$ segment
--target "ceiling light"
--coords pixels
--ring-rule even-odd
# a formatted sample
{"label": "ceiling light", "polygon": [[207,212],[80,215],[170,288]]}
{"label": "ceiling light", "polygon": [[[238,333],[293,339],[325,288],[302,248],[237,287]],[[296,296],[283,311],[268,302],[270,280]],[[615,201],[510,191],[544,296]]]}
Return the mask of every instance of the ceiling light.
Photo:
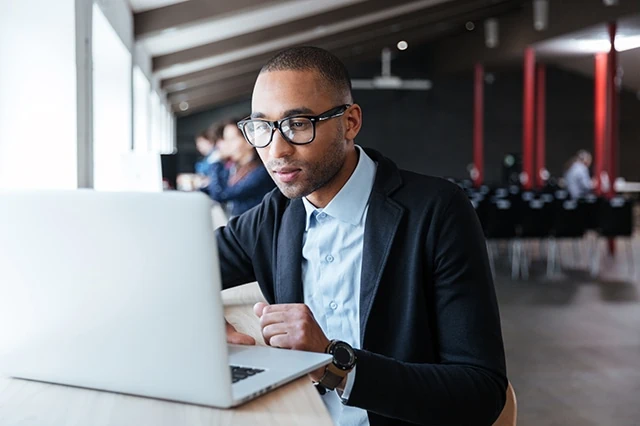
{"label": "ceiling light", "polygon": [[[581,39],[571,41],[577,46],[579,51],[588,52],[606,52],[610,50],[611,45],[609,39]],[[619,52],[640,48],[640,35],[628,36],[618,35],[615,39],[615,49]]]}
{"label": "ceiling light", "polygon": [[640,48],[640,35],[635,35],[633,36],[617,36],[615,39],[615,46],[616,50],[620,52],[633,49]]}
{"label": "ceiling light", "polygon": [[499,42],[499,34],[498,23],[497,19],[491,18],[484,21],[485,37],[485,45],[489,48],[494,48],[498,46]]}
{"label": "ceiling light", "polygon": [[603,4],[606,6],[614,6],[619,4],[618,0],[603,0]]}
{"label": "ceiling light", "polygon": [[469,21],[468,21],[465,26],[465,28],[469,31],[473,31],[475,28],[475,24],[473,22]]}
{"label": "ceiling light", "polygon": [[548,28],[549,10],[549,5],[548,0],[533,0],[534,27],[538,31],[546,30]]}
{"label": "ceiling light", "polygon": [[408,48],[408,44],[406,41],[402,40],[397,43],[397,48],[402,51],[406,50]]}
{"label": "ceiling light", "polygon": [[181,102],[180,101],[179,108],[182,111],[187,111],[189,108],[189,103],[185,101]]}

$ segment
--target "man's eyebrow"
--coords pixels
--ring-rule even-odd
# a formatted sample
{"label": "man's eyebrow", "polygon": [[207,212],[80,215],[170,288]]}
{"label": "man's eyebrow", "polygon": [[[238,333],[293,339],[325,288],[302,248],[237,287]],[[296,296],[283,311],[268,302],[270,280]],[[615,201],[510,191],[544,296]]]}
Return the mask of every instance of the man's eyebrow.
{"label": "man's eyebrow", "polygon": [[[314,111],[309,108],[305,107],[300,107],[298,108],[290,109],[285,111],[282,118],[298,115],[313,115]],[[251,114],[251,118],[256,119],[265,119],[266,115],[260,112],[254,112]]]}

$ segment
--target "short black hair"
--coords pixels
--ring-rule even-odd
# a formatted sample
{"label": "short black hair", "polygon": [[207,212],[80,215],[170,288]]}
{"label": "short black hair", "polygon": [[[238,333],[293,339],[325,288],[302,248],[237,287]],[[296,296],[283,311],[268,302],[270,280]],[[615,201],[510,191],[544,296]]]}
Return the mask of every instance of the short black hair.
{"label": "short black hair", "polygon": [[267,62],[262,68],[260,73],[275,71],[285,71],[289,70],[300,71],[305,71],[312,70],[317,72],[323,80],[327,83],[328,89],[333,91],[339,102],[346,98],[349,103],[353,102],[351,79],[345,66],[340,59],[326,50],[317,47],[309,46],[295,47],[289,48],[278,53]]}

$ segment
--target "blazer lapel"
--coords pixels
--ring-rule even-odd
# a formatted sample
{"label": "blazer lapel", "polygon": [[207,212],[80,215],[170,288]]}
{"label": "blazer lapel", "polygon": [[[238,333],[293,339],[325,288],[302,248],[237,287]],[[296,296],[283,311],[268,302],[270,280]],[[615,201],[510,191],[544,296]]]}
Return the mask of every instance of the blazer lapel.
{"label": "blazer lapel", "polygon": [[303,303],[302,276],[301,265],[302,267],[302,240],[305,224],[305,208],[300,198],[292,201],[283,216],[282,223],[277,242],[275,296],[275,302],[279,304],[288,303]]}
{"label": "blazer lapel", "polygon": [[396,232],[403,215],[403,208],[389,199],[384,194],[373,191],[371,197],[365,227],[360,293],[360,343],[362,348],[364,342],[366,326],[371,310],[391,248]]}

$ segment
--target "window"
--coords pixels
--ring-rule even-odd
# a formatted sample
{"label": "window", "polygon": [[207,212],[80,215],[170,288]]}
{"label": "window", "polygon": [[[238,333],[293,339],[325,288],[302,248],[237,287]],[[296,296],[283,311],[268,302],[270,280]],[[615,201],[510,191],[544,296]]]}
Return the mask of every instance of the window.
{"label": "window", "polygon": [[132,124],[132,61],[130,53],[108,21],[97,4],[93,5],[93,128],[94,186],[97,190],[111,189],[120,178],[120,171],[123,156],[131,150]]}

